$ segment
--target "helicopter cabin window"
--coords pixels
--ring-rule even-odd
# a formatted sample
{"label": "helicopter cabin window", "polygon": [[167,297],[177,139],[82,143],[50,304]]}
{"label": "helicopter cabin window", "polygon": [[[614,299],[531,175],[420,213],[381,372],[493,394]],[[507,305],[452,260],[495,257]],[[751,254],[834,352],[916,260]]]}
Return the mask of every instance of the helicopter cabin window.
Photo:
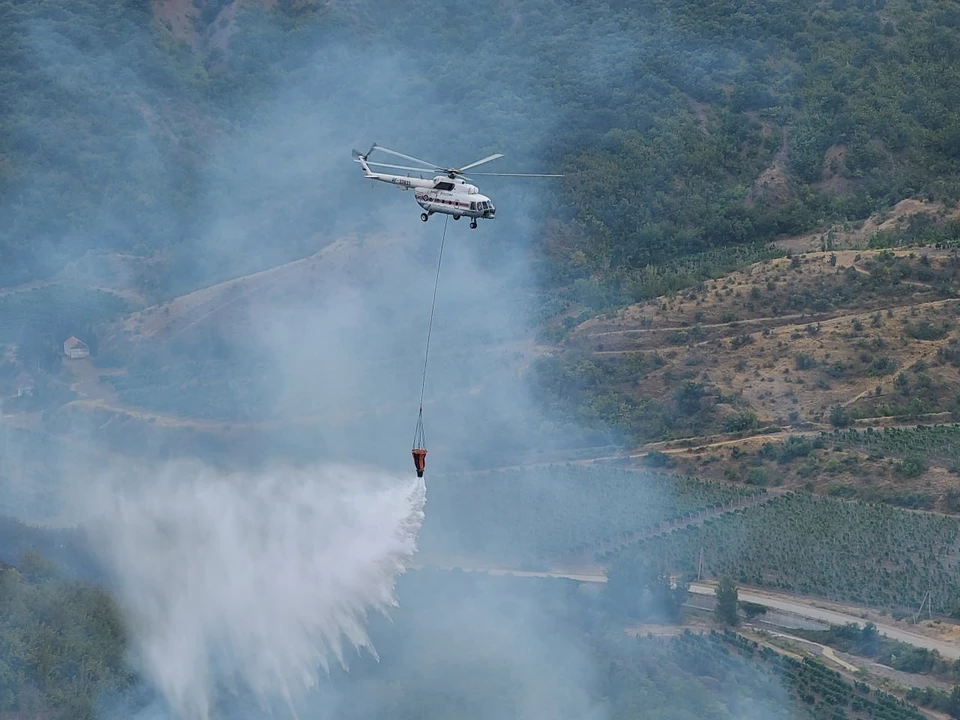
{"label": "helicopter cabin window", "polygon": [[450,182],[442,181],[436,184],[434,188],[444,191],[450,191],[454,189],[454,184]]}
{"label": "helicopter cabin window", "polygon": [[475,210],[477,209],[476,204],[476,202],[471,202],[470,205],[470,210]]}

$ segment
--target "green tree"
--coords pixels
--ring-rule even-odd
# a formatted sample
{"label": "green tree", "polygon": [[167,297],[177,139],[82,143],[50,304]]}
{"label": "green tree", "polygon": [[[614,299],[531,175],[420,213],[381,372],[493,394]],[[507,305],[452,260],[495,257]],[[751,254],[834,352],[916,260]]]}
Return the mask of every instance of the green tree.
{"label": "green tree", "polygon": [[869,657],[874,657],[879,651],[880,636],[876,626],[873,622],[867,622],[860,631],[860,652]]}
{"label": "green tree", "polygon": [[687,381],[675,394],[675,399],[679,411],[685,415],[691,415],[700,410],[701,402],[705,389],[703,384],[692,381]]}
{"label": "green tree", "polygon": [[724,576],[720,581],[716,590],[716,600],[715,613],[718,620],[727,625],[735,626],[739,624],[738,603],[738,590],[732,579],[728,576]]}
{"label": "green tree", "polygon": [[831,408],[830,415],[830,423],[836,427],[845,427],[851,424],[851,418],[849,412],[843,407],[839,405],[836,405]]}
{"label": "green tree", "polygon": [[953,718],[960,718],[960,686],[955,685],[949,699],[947,709],[948,714]]}
{"label": "green tree", "polygon": [[664,569],[658,569],[642,562],[615,563],[607,572],[608,580],[604,589],[604,594],[611,611],[632,620],[651,620],[672,623],[679,621],[683,605],[688,595],[688,584],[681,581],[672,579]]}
{"label": "green tree", "polygon": [[899,467],[900,471],[905,477],[912,478],[922,475],[928,468],[928,464],[925,458],[920,453],[909,453],[901,462]]}

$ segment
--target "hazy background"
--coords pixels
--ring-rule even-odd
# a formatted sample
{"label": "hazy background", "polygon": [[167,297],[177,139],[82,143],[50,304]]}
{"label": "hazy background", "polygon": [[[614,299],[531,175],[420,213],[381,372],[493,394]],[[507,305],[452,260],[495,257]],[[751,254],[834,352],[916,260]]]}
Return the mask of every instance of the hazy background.
{"label": "hazy background", "polygon": [[[574,592],[534,593],[509,585],[474,594],[441,576],[418,576],[400,595],[399,630],[379,623],[369,648],[366,614],[394,605],[393,579],[411,562],[424,499],[410,460],[434,276],[445,220],[439,215],[422,224],[412,194],[365,181],[349,153],[376,143],[441,164],[463,165],[495,151],[506,154],[483,171],[558,172],[555,138],[580,136],[576,112],[539,87],[535,45],[502,54],[492,35],[463,28],[458,45],[429,49],[433,29],[463,22],[459,9],[434,8],[395,30],[396,44],[380,43],[332,23],[307,29],[288,46],[279,20],[250,7],[231,45],[238,73],[259,78],[240,91],[201,85],[182,89],[137,61],[152,44],[137,33],[100,42],[43,21],[19,29],[36,68],[68,107],[82,108],[103,127],[94,136],[111,145],[111,168],[84,163],[81,152],[55,168],[71,136],[49,136],[44,107],[20,108],[24,121],[11,131],[14,144],[50,147],[44,178],[29,178],[0,208],[0,226],[36,237],[35,272],[49,274],[88,251],[85,273],[106,273],[106,250],[149,254],[157,237],[172,237],[149,267],[131,273],[129,290],[149,272],[156,296],[163,299],[320,252],[310,285],[280,283],[268,293],[235,306],[216,380],[257,399],[277,430],[252,437],[242,456],[255,470],[227,473],[228,457],[186,462],[154,447],[149,460],[82,458],[66,443],[45,459],[56,468],[41,484],[17,484],[18,503],[64,522],[90,522],[92,546],[132,625],[136,661],[158,693],[123,699],[145,718],[242,718],[260,716],[252,699],[281,714],[295,708],[301,717],[382,717],[397,699],[363,691],[379,636],[385,643],[380,672],[413,674],[420,695],[409,694],[436,715],[451,716],[466,702],[475,717],[599,718],[597,669],[577,627],[567,624],[582,602]],[[554,180],[478,178],[475,183],[496,202],[498,219],[470,231],[466,220],[448,223],[424,402],[427,440],[426,519],[432,479],[473,465],[495,465],[500,455],[568,446],[569,438],[535,407],[523,378],[520,344],[537,312],[537,271],[530,254],[542,218],[556,206]],[[615,94],[618,73],[640,71],[648,46],[598,19],[567,56],[567,86]],[[145,342],[136,362],[177,364],[190,356],[186,344]],[[356,662],[361,674],[345,676],[335,667],[314,696],[302,694],[337,654]],[[67,427],[85,444],[104,430],[100,417],[77,415]],[[195,117],[204,92],[225,95],[214,127]],[[80,216],[58,197],[71,197],[78,184],[102,189]],[[163,128],[167,122],[197,123],[192,145],[176,143]],[[94,75],[110,92],[90,95],[75,75]],[[129,117],[144,99],[175,112]],[[131,123],[139,129],[115,140],[110,128]],[[284,72],[267,72],[256,63],[267,57]],[[505,32],[512,21],[506,10],[493,21]],[[488,81],[460,83],[460,76],[478,72]],[[44,233],[27,223],[49,214]],[[487,680],[499,693],[469,687]],[[454,685],[466,700],[443,696]],[[132,188],[116,178],[138,177]]]}
{"label": "hazy background", "polygon": [[[164,143],[153,133],[139,135],[117,151],[119,163],[146,168],[146,183],[192,186],[189,215],[172,206],[159,214],[182,235],[162,264],[162,297],[309,255],[327,246],[315,285],[283,287],[251,302],[232,318],[237,337],[230,350],[238,360],[255,355],[258,372],[238,376],[238,382],[258,384],[275,421],[303,418],[298,434],[309,446],[297,469],[276,458],[251,475],[226,474],[197,462],[115,460],[108,469],[85,461],[71,473],[72,452],[64,452],[53,504],[65,500],[57,519],[90,524],[90,540],[132,626],[136,662],[163,698],[147,704],[144,717],[172,711],[188,718],[224,717],[214,708],[236,691],[274,709],[298,706],[302,717],[319,717],[316,702],[301,695],[325,665],[356,656],[355,646],[367,646],[366,613],[393,605],[392,579],[409,564],[421,519],[422,491],[415,488],[410,456],[433,286],[444,226],[442,215],[423,225],[412,194],[364,181],[349,152],[378,143],[443,164],[460,165],[499,150],[508,156],[483,170],[553,172],[539,158],[540,135],[554,122],[547,103],[514,77],[507,94],[499,77],[482,104],[500,111],[493,122],[467,98],[451,99],[447,88],[426,78],[419,55],[383,48],[356,49],[348,42],[328,39],[298,56],[299,64],[288,77],[243,100],[243,117],[207,143],[190,179],[162,171]],[[536,305],[528,252],[544,180],[476,179],[498,206],[498,220],[471,231],[466,221],[448,223],[426,386],[427,479],[502,450],[539,450],[542,419],[528,397],[509,344],[522,339]],[[522,689],[524,716],[539,716],[548,706],[578,717],[589,715],[584,658],[537,623],[538,607],[517,599],[508,624],[502,609],[481,601],[454,613],[474,628],[430,665],[465,662],[477,672],[508,671]],[[150,96],[159,91],[120,55],[101,49],[86,52],[39,24],[27,35],[40,64],[69,95],[71,77],[57,68],[89,69],[133,96]],[[82,233],[58,248],[67,257],[108,249],[97,238],[136,230],[141,218],[116,212],[107,199]],[[415,640],[429,656],[432,640],[451,631],[452,616]],[[498,139],[517,136],[518,125],[533,144],[505,147]],[[174,343],[151,350],[178,359]],[[443,608],[442,583],[429,603]],[[325,685],[325,703],[338,696],[335,686]],[[95,433],[76,417],[74,431]],[[491,698],[490,717],[506,709]],[[248,716],[235,706],[229,717]],[[556,697],[563,685],[573,696]],[[327,460],[360,464],[329,466]]]}

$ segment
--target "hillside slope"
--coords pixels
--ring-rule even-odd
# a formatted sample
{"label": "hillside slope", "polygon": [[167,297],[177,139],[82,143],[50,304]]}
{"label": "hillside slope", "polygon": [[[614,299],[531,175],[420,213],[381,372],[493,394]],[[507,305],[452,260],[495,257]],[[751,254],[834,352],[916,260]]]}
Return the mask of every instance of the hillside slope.
{"label": "hillside slope", "polygon": [[[112,273],[122,276],[110,289],[149,307],[93,333],[96,318],[82,318],[101,345],[92,364],[73,379],[73,412],[109,410],[168,427],[246,425],[322,415],[333,426],[344,417],[408,407],[416,395],[434,249],[426,243],[383,250],[377,240],[353,257],[330,238],[385,237],[404,225],[385,195],[362,194],[349,172],[349,147],[375,140],[443,161],[505,151],[515,171],[563,171],[562,183],[523,186],[487,179],[502,215],[470,254],[477,267],[497,278],[477,288],[462,274],[440,315],[433,380],[455,416],[465,402],[484,403],[495,443],[529,451],[552,429],[587,427],[595,444],[609,444],[611,429],[632,444],[756,431],[764,425],[839,424],[871,418],[941,418],[954,409],[954,256],[948,251],[880,253],[878,249],[954,238],[960,158],[952,99],[960,17],[950,0],[868,0],[860,3],[781,0],[744,6],[724,0],[694,7],[679,0],[643,4],[482,0],[467,38],[456,13],[400,14],[382,0],[342,3],[133,1],[117,5],[87,0],[64,10],[46,0],[0,7],[0,89],[18,100],[0,110],[0,211],[3,284],[41,282],[62,267],[94,284]],[[519,375],[542,354],[535,373],[548,420],[499,423],[525,395]],[[547,325],[535,344],[516,309],[529,307]],[[518,268],[521,257],[538,272],[535,304]],[[450,46],[476,64],[466,77],[449,58]],[[301,259],[328,245],[316,274]]]}
{"label": "hillside slope", "polygon": [[[443,12],[407,15],[381,0],[348,3],[138,0],[115,4],[86,0],[64,9],[49,0],[4,5],[0,17],[1,92],[18,100],[0,110],[6,138],[0,146],[0,202],[6,230],[0,237],[4,283],[30,282],[97,248],[161,259],[164,267],[137,279],[137,291],[183,292],[303,257],[315,233],[338,223],[357,226],[356,192],[341,180],[350,144],[379,138],[414,154],[456,162],[492,151],[506,152],[516,170],[552,169],[567,174],[562,182],[526,190],[488,178],[505,214],[532,219],[547,292],[599,309],[638,299],[634,271],[699,252],[820,229],[825,221],[860,219],[911,196],[946,201],[958,197],[960,132],[949,95],[959,72],[950,60],[960,23],[950,0],[872,0],[857,3],[780,0],[741,7],[726,0],[696,6],[677,0],[634,4],[537,0],[520,5],[486,0],[477,5],[467,41],[459,17]],[[375,107],[391,107],[395,117],[442,118],[425,137],[416,121],[385,125]],[[474,64],[467,76],[446,60],[451,46]]]}
{"label": "hillside slope", "polygon": [[[904,489],[902,465],[846,452],[835,453],[817,437],[836,426],[882,427],[948,422],[960,408],[960,361],[956,361],[960,257],[954,249],[921,248],[817,251],[764,261],[687,291],[584,321],[557,346],[537,345],[524,333],[477,344],[478,325],[448,336],[457,313],[441,321],[441,342],[435,349],[444,388],[427,400],[460,411],[512,377],[536,381],[549,418],[566,419],[601,432],[618,431],[627,443],[648,443],[644,452],[665,453],[663,461],[692,474],[758,484],[810,485],[825,491],[845,483],[872,497],[901,497],[909,503],[947,508],[950,482],[942,473],[953,466],[952,456],[940,456],[939,466],[914,472],[928,486],[919,500]],[[420,359],[420,341],[385,362],[376,352],[351,369],[393,388],[332,413],[321,405],[307,404],[297,413],[261,414],[237,388],[276,386],[285,371],[274,356],[253,353],[265,330],[249,326],[252,318],[268,319],[277,307],[310,305],[310,313],[324,315],[343,278],[379,287],[415,248],[410,239],[349,237],[338,240],[306,259],[214,286],[129,315],[102,334],[99,371],[79,375],[72,410],[109,411],[162,428],[190,428],[233,440],[296,426],[317,428],[344,421],[368,426],[408,407],[401,396]],[[451,384],[450,368],[479,350],[470,370]],[[781,452],[765,445],[784,442],[791,434],[804,441]],[[368,331],[339,338],[348,343],[382,330],[380,318]],[[392,326],[389,336],[402,336],[405,330]],[[242,365],[240,352],[254,358]]]}
{"label": "hillside slope", "polygon": [[[960,417],[960,332],[960,255],[951,234],[954,211],[914,202],[902,204],[899,213],[873,216],[860,228],[824,230],[815,244],[864,249],[811,250],[764,261],[677,293],[585,320],[568,331],[557,354],[536,363],[542,400],[557,413],[586,424],[617,427],[627,442],[642,445],[632,457],[702,476],[754,484],[792,486],[955,512],[956,481],[951,475],[960,465],[948,448],[953,434],[917,435],[916,424],[948,424]],[[907,428],[899,435],[837,436],[834,428]],[[872,246],[895,245],[921,229],[935,246],[868,249]],[[780,240],[788,248],[810,248],[813,236]]]}

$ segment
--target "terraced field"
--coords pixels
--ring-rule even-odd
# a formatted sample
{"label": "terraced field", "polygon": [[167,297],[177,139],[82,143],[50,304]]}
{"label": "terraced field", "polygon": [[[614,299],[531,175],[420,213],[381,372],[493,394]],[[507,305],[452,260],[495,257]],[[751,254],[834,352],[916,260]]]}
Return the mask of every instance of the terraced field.
{"label": "terraced field", "polygon": [[650,558],[662,559],[672,570],[696,576],[701,552],[703,577],[731,575],[737,582],[904,612],[916,611],[926,594],[934,612],[960,615],[960,518],[903,510],[884,505],[845,501],[791,492],[760,506],[732,512],[704,523],[648,539],[608,555],[614,564],[643,562]]}
{"label": "terraced field", "polygon": [[766,494],[762,488],[742,488],[726,483],[701,481],[693,478],[607,467],[576,466],[571,464],[433,478],[429,492],[429,508],[420,536],[420,552],[426,562],[455,558],[462,561],[469,559],[508,565],[552,563],[600,545],[630,538],[636,532],[678,520],[695,518],[697,514],[740,503]]}

